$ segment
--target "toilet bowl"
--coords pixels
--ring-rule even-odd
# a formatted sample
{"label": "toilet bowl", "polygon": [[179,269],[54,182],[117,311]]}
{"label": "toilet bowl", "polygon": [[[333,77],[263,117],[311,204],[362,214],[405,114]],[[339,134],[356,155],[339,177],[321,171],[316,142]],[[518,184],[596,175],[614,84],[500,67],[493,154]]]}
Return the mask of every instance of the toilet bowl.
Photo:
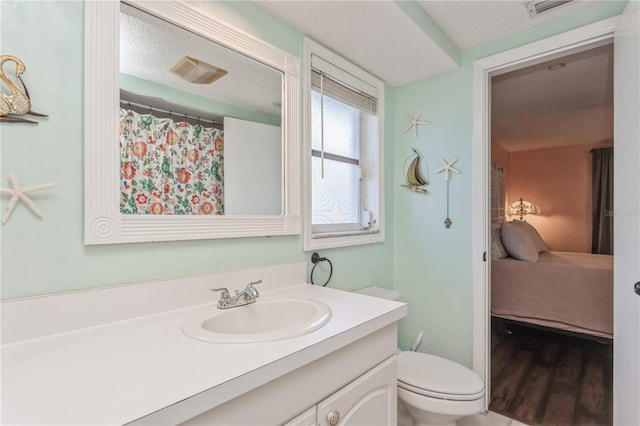
{"label": "toilet bowl", "polygon": [[[454,426],[459,418],[479,413],[484,410],[484,384],[479,376],[467,368],[452,361],[429,354],[414,352],[401,352],[398,356],[398,395],[400,410],[405,410],[412,417],[414,426],[439,425]],[[403,412],[399,417],[399,425],[403,425],[405,416]]]}
{"label": "toilet bowl", "polygon": [[[399,351],[397,362],[398,426],[427,426],[432,425],[455,426],[457,419],[482,412],[485,407],[485,399],[484,382],[477,374],[465,367],[454,362],[434,355],[416,352]],[[399,300],[399,292],[375,287],[370,287],[357,291],[371,296],[394,300]]]}

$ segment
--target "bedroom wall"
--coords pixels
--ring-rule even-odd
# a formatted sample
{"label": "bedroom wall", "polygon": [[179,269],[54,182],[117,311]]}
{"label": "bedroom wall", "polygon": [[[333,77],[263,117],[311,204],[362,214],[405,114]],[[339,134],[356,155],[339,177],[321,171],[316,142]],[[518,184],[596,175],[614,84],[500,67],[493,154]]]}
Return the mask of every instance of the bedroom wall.
{"label": "bedroom wall", "polygon": [[509,153],[509,190],[506,191],[508,204],[516,201],[521,197],[539,206],[539,215],[527,216],[526,220],[536,228],[550,248],[555,251],[591,253],[591,230],[592,182],[591,173],[592,167],[590,149],[613,146],[612,141],[604,141],[600,143],[514,152]]}
{"label": "bedroom wall", "polygon": [[509,152],[499,145],[494,142],[491,146],[491,164],[504,169],[505,173],[509,166]]}

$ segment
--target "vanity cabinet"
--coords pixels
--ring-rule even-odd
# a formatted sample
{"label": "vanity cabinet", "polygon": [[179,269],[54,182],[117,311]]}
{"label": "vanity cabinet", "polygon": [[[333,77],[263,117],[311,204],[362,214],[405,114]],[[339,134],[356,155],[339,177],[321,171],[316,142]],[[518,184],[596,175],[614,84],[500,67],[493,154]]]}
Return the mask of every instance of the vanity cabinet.
{"label": "vanity cabinet", "polygon": [[[182,278],[2,302],[2,423],[19,425],[54,424],[68,425],[113,424],[132,426],[186,425],[267,426],[290,424],[326,424],[327,411],[338,410],[345,421],[338,424],[394,425],[396,418],[396,371],[397,323],[407,312],[406,304],[302,283],[307,272],[306,261],[292,264]],[[212,302],[202,304],[202,297],[210,297],[210,289],[237,283],[236,289],[258,278],[263,280],[261,291],[275,298],[312,300],[326,304],[331,310],[331,319],[321,328],[308,334],[282,340],[257,343],[209,343],[187,337],[181,330],[187,321],[212,308]]]}
{"label": "vanity cabinet", "polygon": [[[182,423],[184,425],[254,425],[321,426],[344,425],[390,426],[396,424],[397,411],[396,368],[397,327],[394,323],[303,366]],[[334,412],[339,413],[340,420],[331,424],[329,415]]]}
{"label": "vanity cabinet", "polygon": [[285,426],[313,426],[360,425],[375,426],[394,425],[396,421],[396,360],[394,356],[320,402],[315,406],[285,424]]}
{"label": "vanity cabinet", "polygon": [[313,406],[296,417],[283,425],[284,426],[318,426],[317,419],[317,406]]}

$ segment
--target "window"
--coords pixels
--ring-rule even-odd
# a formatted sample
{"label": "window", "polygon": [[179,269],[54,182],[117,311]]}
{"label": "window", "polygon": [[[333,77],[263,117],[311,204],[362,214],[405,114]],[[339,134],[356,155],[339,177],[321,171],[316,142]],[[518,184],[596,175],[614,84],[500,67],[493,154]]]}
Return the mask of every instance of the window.
{"label": "window", "polygon": [[304,245],[306,250],[371,243],[384,240],[383,183],[383,163],[384,83],[347,61],[309,39],[305,39],[304,49],[305,65],[305,183],[304,200],[305,204]]}

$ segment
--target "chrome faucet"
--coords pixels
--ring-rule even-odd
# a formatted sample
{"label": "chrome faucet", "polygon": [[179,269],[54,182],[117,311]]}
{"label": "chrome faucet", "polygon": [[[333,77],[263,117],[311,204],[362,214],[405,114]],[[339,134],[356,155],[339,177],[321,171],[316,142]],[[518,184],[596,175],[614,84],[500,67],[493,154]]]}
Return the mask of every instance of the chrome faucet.
{"label": "chrome faucet", "polygon": [[258,281],[249,283],[242,291],[235,290],[235,295],[231,296],[227,288],[220,288],[210,289],[213,291],[220,291],[221,293],[217,305],[218,309],[227,309],[239,306],[250,304],[255,302],[257,297],[259,297],[259,291],[253,286],[261,283],[262,279]]}

